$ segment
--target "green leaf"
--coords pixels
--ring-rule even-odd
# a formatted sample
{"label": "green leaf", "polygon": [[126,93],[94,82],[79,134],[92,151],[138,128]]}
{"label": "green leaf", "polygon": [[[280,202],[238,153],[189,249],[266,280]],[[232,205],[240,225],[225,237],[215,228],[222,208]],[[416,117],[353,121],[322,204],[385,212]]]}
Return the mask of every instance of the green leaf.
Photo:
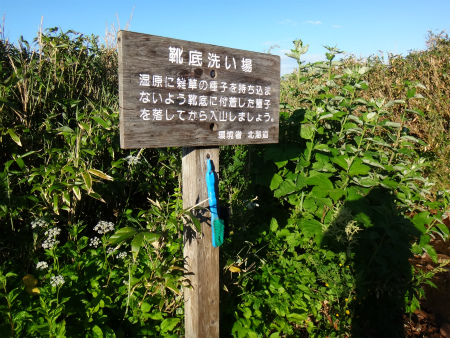
{"label": "green leaf", "polygon": [[425,117],[425,114],[419,109],[405,109],[405,112],[409,112],[415,114],[416,114],[422,117]]}
{"label": "green leaf", "polygon": [[400,123],[388,121],[383,125],[390,127],[397,128],[401,128],[402,125]]}
{"label": "green leaf", "polygon": [[389,178],[385,178],[381,183],[382,186],[388,188],[396,189],[398,187],[398,183],[395,181]]}
{"label": "green leaf", "polygon": [[303,203],[303,208],[310,213],[313,214],[315,213],[318,207],[314,198],[306,198]]}
{"label": "green leaf", "polygon": [[449,228],[444,224],[438,224],[440,223],[436,224],[436,227],[443,233],[445,238],[443,239],[448,239],[448,238],[450,234]]}
{"label": "green leaf", "polygon": [[135,235],[131,243],[131,247],[133,259],[133,261],[136,261],[136,259],[142,245],[144,237],[144,234],[141,232]]}
{"label": "green leaf", "polygon": [[22,145],[19,137],[12,129],[8,129],[7,131],[15,143],[19,145],[21,147]]}
{"label": "green leaf", "polygon": [[91,192],[88,194],[89,196],[94,198],[104,203],[106,203],[106,202],[98,193],[91,191],[93,192]]}
{"label": "green leaf", "polygon": [[347,85],[342,88],[350,92],[351,93],[353,93],[355,91],[354,87],[350,85]]}
{"label": "green leaf", "polygon": [[296,186],[292,180],[288,179],[282,182],[277,190],[275,190],[274,195],[277,198],[281,197],[296,191]]}
{"label": "green leaf", "polygon": [[412,136],[406,135],[404,135],[400,137],[402,138],[400,139],[404,140],[425,145],[425,143],[421,140]]}
{"label": "green leaf", "polygon": [[408,90],[407,93],[407,97],[408,99],[414,97],[416,92],[416,88],[412,88]]}
{"label": "green leaf", "polygon": [[72,190],[73,190],[75,197],[79,200],[81,200],[81,192],[79,187],[77,186],[73,186]]}
{"label": "green leaf", "polygon": [[56,130],[62,133],[65,132],[70,133],[74,133],[74,130],[71,128],[67,126],[63,126],[56,129]]}
{"label": "green leaf", "polygon": [[149,242],[152,243],[158,240],[161,236],[161,234],[160,233],[156,233],[147,231],[141,232],[144,234],[144,238]]}
{"label": "green leaf", "polygon": [[326,113],[328,114],[321,115],[319,119],[319,120],[326,119],[334,116],[333,115],[332,113]]}
{"label": "green leaf", "polygon": [[167,318],[163,320],[161,324],[161,333],[165,333],[169,331],[172,331],[175,327],[180,321],[180,319],[178,318]]}
{"label": "green leaf", "polygon": [[372,187],[377,186],[381,183],[380,182],[378,179],[370,177],[353,177],[353,181],[357,183],[359,185],[365,187]]}
{"label": "green leaf", "polygon": [[416,243],[414,243],[411,248],[411,252],[415,254],[422,254],[422,248]]}
{"label": "green leaf", "polygon": [[372,158],[368,157],[363,157],[363,163],[376,167],[383,169],[385,169],[385,167],[377,161]]}
{"label": "green leaf", "polygon": [[81,128],[87,131],[88,133],[88,135],[91,131],[91,125],[87,123],[83,122],[79,122],[79,124],[80,128]]}
{"label": "green leaf", "polygon": [[110,129],[110,127],[106,121],[99,117],[95,117],[91,116],[92,119],[103,127],[108,130]]}
{"label": "green leaf", "polygon": [[284,228],[285,229],[282,229],[278,231],[277,230],[276,237],[279,238],[286,237],[286,236],[290,235],[290,231],[288,229]]}
{"label": "green leaf", "polygon": [[279,169],[287,165],[288,161],[289,160],[286,160],[282,161],[275,162],[276,166],[277,164],[278,169]]}
{"label": "green leaf", "polygon": [[59,211],[58,200],[59,202],[58,196],[56,193],[53,197],[53,211],[58,215],[59,215]]}
{"label": "green leaf", "polygon": [[412,220],[413,223],[418,230],[423,234],[427,233],[426,232],[426,225],[427,225],[431,224],[432,220],[433,220],[428,211],[424,211],[420,213],[415,215]]}
{"label": "green leaf", "polygon": [[200,222],[197,218],[197,217],[194,216],[190,210],[187,214],[188,214],[188,215],[191,219],[194,224],[195,228],[196,226],[197,231],[201,232],[201,226]]}
{"label": "green leaf", "polygon": [[364,175],[368,174],[371,168],[368,166],[364,164],[362,164],[362,160],[360,158],[356,158],[358,159],[355,159],[351,166],[349,170],[349,175],[352,176],[360,175]]}
{"label": "green leaf", "polygon": [[431,239],[430,235],[429,235],[426,234],[421,236],[419,245],[423,248],[427,245],[429,245],[429,243]]}
{"label": "green leaf", "polygon": [[84,171],[83,173],[82,171],[82,176],[85,183],[85,185],[87,189],[87,190],[89,194],[92,190],[92,178],[89,172],[88,171]]}
{"label": "green leaf", "polygon": [[302,124],[301,127],[300,136],[305,139],[312,140],[313,141],[315,128],[313,124]]}
{"label": "green leaf", "polygon": [[272,218],[270,225],[270,229],[272,232],[276,232],[278,228],[278,223],[276,219],[274,218]]}
{"label": "green leaf", "polygon": [[363,121],[356,116],[352,115],[348,115],[348,119],[351,120],[352,120],[358,124],[361,125],[365,124],[363,122]]}
{"label": "green leaf", "polygon": [[311,177],[307,179],[306,184],[308,185],[312,185],[317,186],[324,190],[330,190],[334,188],[333,183],[327,178],[327,174],[319,174],[321,175],[316,175]]}
{"label": "green leaf", "polygon": [[278,188],[283,181],[283,179],[280,175],[276,174],[273,175],[275,176],[273,176],[270,184],[270,188],[272,191]]}
{"label": "green leaf", "polygon": [[118,230],[108,239],[108,243],[109,245],[113,245],[118,244],[133,236],[137,233],[138,233],[138,229],[131,227],[126,227]]}
{"label": "green leaf", "polygon": [[429,244],[426,244],[423,248],[430,256],[434,263],[437,263],[438,259],[437,253],[436,252],[433,246]]}
{"label": "green leaf", "polygon": [[313,220],[308,220],[302,219],[301,223],[300,223],[302,231],[302,232],[307,238],[311,238],[315,235],[322,235],[322,225],[319,221],[312,219]]}
{"label": "green leaf", "polygon": [[308,314],[305,312],[303,313],[292,313],[288,315],[287,314],[287,319],[291,322],[293,322],[299,324],[306,320],[308,318]]}
{"label": "green leaf", "polygon": [[314,147],[315,150],[321,150],[326,152],[330,152],[332,148],[331,149],[328,145],[324,144],[316,144]]}
{"label": "green leaf", "polygon": [[250,309],[246,307],[247,308],[244,308],[242,309],[244,317],[248,319],[250,319],[252,315],[252,313]]}
{"label": "green leaf", "polygon": [[95,151],[87,149],[81,149],[82,152],[89,154],[93,156],[97,155],[96,154]]}
{"label": "green leaf", "polygon": [[172,280],[168,280],[165,284],[165,287],[171,290],[176,294],[179,295],[181,294],[179,289],[174,285]]}
{"label": "green leaf", "polygon": [[141,311],[145,313],[149,312],[152,307],[149,303],[143,302],[141,305]]}
{"label": "green leaf", "polygon": [[345,170],[347,171],[349,167],[349,163],[345,160],[349,158],[343,155],[341,155],[333,158],[332,157],[332,161],[337,164]]}
{"label": "green leaf", "polygon": [[92,329],[93,336],[96,338],[103,338],[103,332],[99,326],[95,325]]}
{"label": "green leaf", "polygon": [[20,155],[19,156],[15,156],[13,155],[14,158],[16,162],[22,171],[23,169],[24,171],[25,165],[25,164]]}
{"label": "green leaf", "polygon": [[159,321],[162,321],[164,318],[161,312],[153,312],[150,316],[151,319]]}
{"label": "green leaf", "polygon": [[332,189],[328,191],[329,196],[333,199],[334,202],[336,202],[341,199],[341,197],[345,195],[345,191],[341,189]]}
{"label": "green leaf", "polygon": [[57,333],[56,338],[66,338],[66,323],[64,319],[58,323],[58,329]]}
{"label": "green leaf", "polygon": [[89,169],[88,172],[94,175],[103,179],[104,179],[108,180],[113,181],[113,178],[110,176],[106,174],[99,170],[95,169]]}

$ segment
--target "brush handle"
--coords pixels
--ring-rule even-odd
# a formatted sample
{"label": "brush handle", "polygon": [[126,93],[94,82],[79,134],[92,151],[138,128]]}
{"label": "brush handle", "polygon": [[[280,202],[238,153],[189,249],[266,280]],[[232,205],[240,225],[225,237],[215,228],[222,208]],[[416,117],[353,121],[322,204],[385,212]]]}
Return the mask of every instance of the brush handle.
{"label": "brush handle", "polygon": [[211,216],[211,227],[213,224],[215,219],[218,219],[218,214],[217,201],[215,187],[215,176],[214,172],[212,169],[211,159],[207,159],[207,163],[206,180],[208,194]]}

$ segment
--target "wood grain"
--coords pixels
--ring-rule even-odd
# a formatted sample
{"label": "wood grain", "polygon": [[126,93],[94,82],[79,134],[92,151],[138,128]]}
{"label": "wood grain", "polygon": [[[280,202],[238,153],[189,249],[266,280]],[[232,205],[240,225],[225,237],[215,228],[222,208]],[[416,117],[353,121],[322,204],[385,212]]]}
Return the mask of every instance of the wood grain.
{"label": "wood grain", "polygon": [[[280,67],[280,60],[278,56],[235,49],[126,31],[120,31],[118,35],[119,70],[120,135],[122,148],[142,148],[180,146],[202,146],[274,143],[278,143]],[[189,64],[190,52],[201,52],[202,59],[201,64]],[[172,47],[181,52],[182,64],[170,59]],[[244,71],[243,65],[251,59],[251,71]],[[186,88],[178,85],[177,80],[186,80]],[[188,88],[188,83],[197,83],[197,87]],[[189,94],[198,99],[189,103]],[[149,80],[147,84],[142,80],[146,75]],[[239,86],[245,87],[245,91],[239,91]]]}
{"label": "wood grain", "polygon": [[[219,249],[212,246],[210,215],[209,211],[194,210],[196,216],[201,221],[202,233],[197,233],[188,227],[185,227],[184,238],[184,249],[185,267],[188,271],[186,275],[190,281],[192,288],[185,288],[184,292],[185,302],[185,338],[219,338]],[[219,148],[183,148],[182,170],[183,208],[187,209],[207,199],[208,197],[205,177],[206,171],[206,159],[208,155],[216,169],[219,167]],[[210,204],[206,201],[202,206],[206,207]]]}

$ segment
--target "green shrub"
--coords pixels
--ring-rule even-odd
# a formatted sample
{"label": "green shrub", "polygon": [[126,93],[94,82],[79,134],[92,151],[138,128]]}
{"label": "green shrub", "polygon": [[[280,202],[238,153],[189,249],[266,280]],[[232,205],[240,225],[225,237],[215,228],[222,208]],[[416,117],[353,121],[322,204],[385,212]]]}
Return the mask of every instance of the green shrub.
{"label": "green shrub", "polygon": [[[327,61],[306,65],[300,58],[308,49],[298,39],[290,56],[298,60],[299,70],[282,81],[282,106],[279,144],[266,146],[238,146],[221,148],[221,205],[230,204],[228,236],[221,250],[222,268],[221,329],[224,336],[247,337],[295,337],[382,336],[397,335],[402,329],[401,315],[415,311],[423,294],[420,283],[429,283],[433,273],[423,274],[409,265],[411,255],[426,252],[436,261],[437,255],[430,243],[432,236],[448,237],[448,230],[440,221],[443,212],[449,209],[450,200],[446,185],[433,187],[430,165],[443,160],[430,145],[430,137],[413,128],[415,121],[431,121],[433,127],[446,124],[425,108],[429,103],[445,110],[445,101],[424,95],[424,86],[407,74],[399,83],[376,81],[376,74],[384,74],[445,57],[446,40],[440,37],[428,51],[392,61],[390,69],[377,60],[364,64],[349,60],[335,61],[339,49],[327,47]],[[181,149],[161,149],[121,150],[119,145],[116,50],[100,45],[97,38],[50,29],[36,39],[35,50],[24,40],[17,47],[0,40],[0,300],[0,330],[14,337],[29,336],[70,337],[74,336],[121,337],[142,335],[170,337],[183,336],[183,309],[182,288],[190,285],[183,271],[182,231],[192,216],[181,207],[180,181]],[[439,79],[445,82],[444,72]]]}
{"label": "green shrub", "polygon": [[[420,273],[414,271],[408,260],[412,255],[426,252],[436,261],[438,257],[429,242],[432,235],[448,238],[448,229],[439,221],[447,206],[445,201],[436,201],[431,190],[432,182],[424,176],[424,170],[429,164],[421,148],[425,143],[409,133],[405,126],[409,117],[423,115],[421,111],[413,108],[409,101],[420,97],[414,89],[421,84],[407,83],[405,100],[391,100],[362,98],[369,89],[367,78],[370,68],[359,65],[349,68],[337,69],[343,63],[333,60],[340,50],[327,47],[327,61],[306,65],[299,60],[305,49],[301,43],[295,43],[296,49],[289,55],[299,61],[299,70],[284,88],[295,98],[299,108],[293,108],[287,103],[281,120],[279,144],[263,147],[259,164],[252,164],[265,169],[254,174],[271,178],[264,183],[271,190],[281,209],[271,218],[265,211],[256,221],[264,224],[254,242],[264,244],[256,272],[248,275],[240,280],[242,297],[232,331],[235,337],[273,337],[309,335],[313,337],[361,336],[382,337],[400,335],[403,329],[402,314],[416,310],[423,294],[419,285]],[[399,108],[402,114],[398,122],[390,121],[393,109]],[[274,210],[260,201],[262,210]]]}
{"label": "green shrub", "polygon": [[[121,150],[119,144],[117,82],[117,52],[98,45],[98,39],[72,32],[60,33],[54,28],[37,38],[37,52],[24,41],[17,47],[1,41],[1,48],[6,52],[1,59],[0,174],[1,317],[0,331],[9,333],[12,337],[31,336],[62,337],[66,336],[121,337],[143,334],[173,337],[181,332],[183,315],[181,288],[184,282],[182,255],[182,230],[184,213],[181,209],[178,174],[182,155],[177,149],[129,151]],[[131,243],[120,241],[132,237]]]}

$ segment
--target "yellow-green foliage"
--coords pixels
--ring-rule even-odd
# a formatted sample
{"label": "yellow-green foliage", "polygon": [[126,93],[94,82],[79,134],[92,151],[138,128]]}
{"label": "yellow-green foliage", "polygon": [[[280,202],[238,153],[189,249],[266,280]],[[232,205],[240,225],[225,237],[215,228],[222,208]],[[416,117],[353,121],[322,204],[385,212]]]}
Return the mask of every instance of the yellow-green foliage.
{"label": "yellow-green foliage", "polygon": [[[420,137],[427,145],[423,147],[424,151],[431,150],[433,155],[430,175],[437,181],[436,189],[450,189],[450,170],[448,166],[450,155],[450,139],[448,135],[450,130],[450,38],[444,32],[438,33],[429,32],[427,40],[427,49],[423,51],[412,51],[405,57],[398,55],[389,54],[387,58],[382,55],[373,56],[363,60],[350,56],[343,61],[348,66],[366,66],[371,68],[368,76],[369,89],[363,93],[363,99],[384,99],[385,101],[406,99],[408,94],[408,83],[419,83],[424,86],[419,86],[414,94],[420,94],[424,98],[412,98],[408,101],[411,106],[422,111],[425,116],[409,115],[406,123],[410,134]],[[297,80],[297,74],[295,72],[284,77],[281,87],[282,88],[281,101],[293,107],[301,106],[301,95],[295,95],[287,88],[292,88]],[[399,121],[404,109],[411,108],[401,105],[393,112],[392,121]],[[310,82],[301,82],[297,92],[301,93],[315,84]],[[341,72],[340,68],[331,70],[335,73]]]}

